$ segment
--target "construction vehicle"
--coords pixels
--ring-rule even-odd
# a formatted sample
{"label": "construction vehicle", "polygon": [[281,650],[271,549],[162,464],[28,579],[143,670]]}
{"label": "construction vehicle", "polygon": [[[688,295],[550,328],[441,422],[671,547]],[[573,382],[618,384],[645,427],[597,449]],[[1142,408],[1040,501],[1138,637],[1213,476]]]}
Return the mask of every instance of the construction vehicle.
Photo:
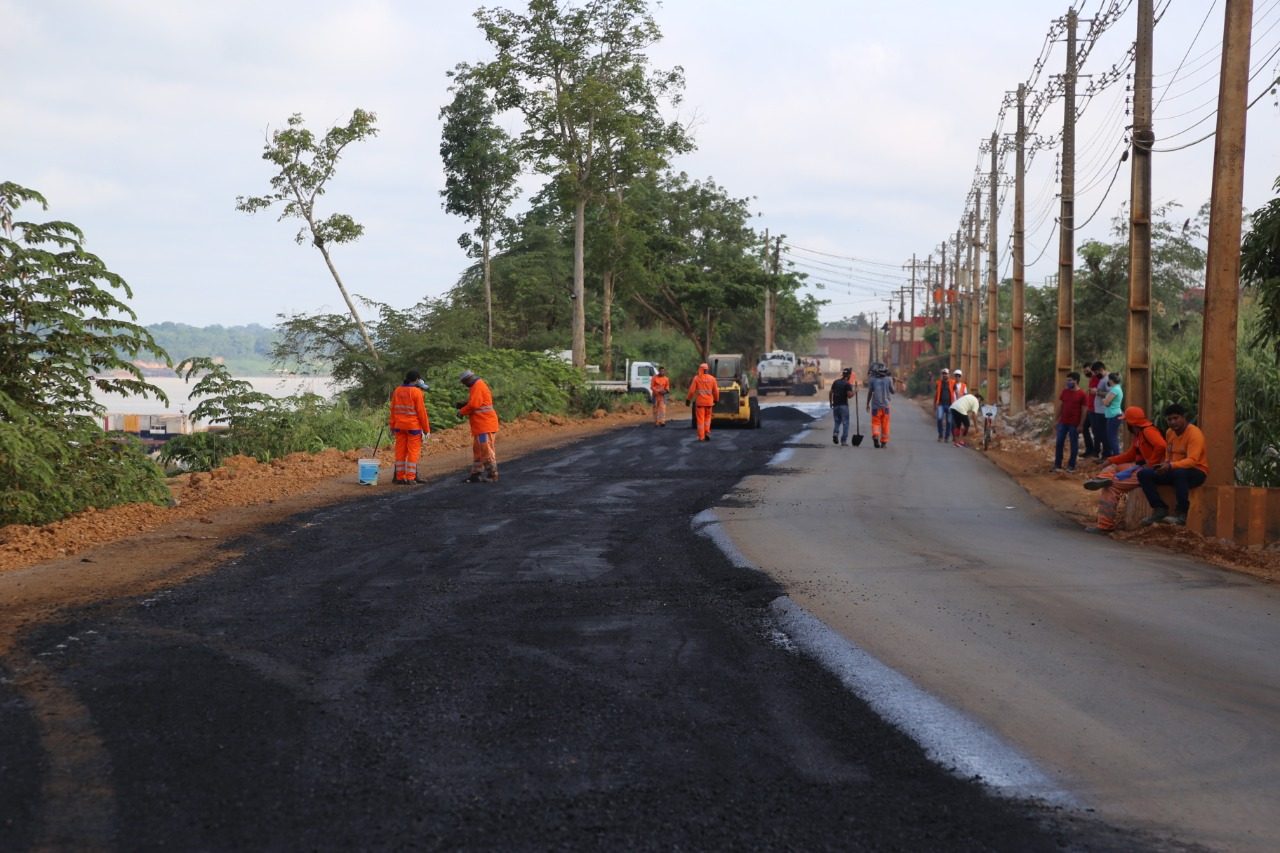
{"label": "construction vehicle", "polygon": [[[735,426],[747,428],[760,428],[761,424],[759,399],[751,394],[750,383],[746,370],[744,356],[740,354],[711,354],[707,360],[710,372],[717,380],[720,396],[712,411],[712,426]],[[696,414],[691,413],[691,426],[696,427]]]}
{"label": "construction vehicle", "polygon": [[825,386],[818,358],[800,358],[796,367],[793,378],[792,394],[799,396],[812,396]]}
{"label": "construction vehicle", "polygon": [[780,390],[787,395],[793,393],[797,363],[796,355],[791,351],[773,350],[762,355],[757,367],[758,394],[764,394],[772,390]]}

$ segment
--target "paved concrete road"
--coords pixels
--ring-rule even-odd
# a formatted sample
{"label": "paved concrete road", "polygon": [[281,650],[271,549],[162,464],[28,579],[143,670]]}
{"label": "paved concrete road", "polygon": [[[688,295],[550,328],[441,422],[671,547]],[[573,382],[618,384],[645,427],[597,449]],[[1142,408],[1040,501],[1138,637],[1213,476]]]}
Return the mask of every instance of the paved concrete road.
{"label": "paved concrete road", "polygon": [[932,421],[910,403],[897,405],[890,448],[834,448],[830,443],[830,417],[818,421],[787,462],[787,476],[751,476],[717,512],[738,550],[784,585],[793,599],[859,647],[986,726],[1035,760],[1051,777],[1109,818],[1174,830],[1179,836],[1235,850],[1280,847],[1280,590],[1176,555],[1091,537],[1042,506],[976,452],[937,443]]}
{"label": "paved concrete road", "polygon": [[298,517],[238,545],[248,552],[211,575],[145,601],[116,601],[32,633],[0,666],[0,847],[235,849],[497,848],[696,849],[1133,849],[1147,841],[1034,805],[1002,800],[930,763],[912,741],[877,718],[826,671],[779,639],[767,606],[781,590],[764,575],[735,568],[689,524],[746,473],[760,470],[797,426],[798,413],[771,412],[761,431],[721,432],[700,445],[684,427],[627,429],[506,465],[500,486],[464,485],[452,477],[410,490],[383,488],[375,499]]}

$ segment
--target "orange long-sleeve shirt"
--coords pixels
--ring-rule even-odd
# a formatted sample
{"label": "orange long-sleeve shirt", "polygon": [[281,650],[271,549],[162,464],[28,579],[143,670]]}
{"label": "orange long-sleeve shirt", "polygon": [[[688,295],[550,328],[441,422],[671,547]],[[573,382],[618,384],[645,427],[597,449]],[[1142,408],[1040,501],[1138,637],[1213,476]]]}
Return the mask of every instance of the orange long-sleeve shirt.
{"label": "orange long-sleeve shirt", "polygon": [[1170,428],[1166,433],[1167,450],[1165,459],[1175,468],[1196,468],[1208,474],[1209,470],[1207,460],[1205,442],[1202,431],[1193,424],[1188,424],[1180,436]]}
{"label": "orange long-sleeve shirt", "polygon": [[391,395],[390,406],[389,427],[393,430],[430,432],[430,424],[422,390],[415,385],[402,385],[395,388]]}
{"label": "orange long-sleeve shirt", "polygon": [[704,406],[709,407],[719,400],[720,394],[717,379],[706,372],[699,372],[692,381],[686,399],[693,401],[695,406]]}
{"label": "orange long-sleeve shirt", "polygon": [[496,433],[499,429],[499,419],[493,404],[492,394],[486,382],[482,379],[478,379],[470,386],[468,402],[458,410],[458,415],[469,418],[471,434]]}

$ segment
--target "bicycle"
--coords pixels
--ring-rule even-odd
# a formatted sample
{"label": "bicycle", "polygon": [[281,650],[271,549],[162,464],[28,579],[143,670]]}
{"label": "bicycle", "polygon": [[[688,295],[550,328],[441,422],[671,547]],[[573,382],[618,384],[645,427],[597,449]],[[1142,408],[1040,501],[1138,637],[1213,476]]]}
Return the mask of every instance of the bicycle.
{"label": "bicycle", "polygon": [[995,419],[998,413],[998,407],[993,404],[989,404],[981,406],[981,412],[983,416],[983,426],[982,447],[984,451],[988,450],[992,441]]}

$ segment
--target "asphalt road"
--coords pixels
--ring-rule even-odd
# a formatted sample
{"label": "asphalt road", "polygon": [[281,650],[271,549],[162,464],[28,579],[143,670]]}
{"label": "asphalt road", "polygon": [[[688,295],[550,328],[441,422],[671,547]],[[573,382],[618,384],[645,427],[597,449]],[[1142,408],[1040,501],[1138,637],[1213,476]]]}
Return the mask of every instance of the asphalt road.
{"label": "asphalt road", "polygon": [[[981,784],[945,771],[780,634],[770,606],[782,592],[774,579],[736,567],[690,524],[745,475],[760,471],[805,419],[793,410],[772,410],[760,431],[715,431],[712,442],[698,443],[684,426],[626,429],[505,464],[497,486],[461,484],[454,475],[411,490],[382,487],[377,498],[296,517],[235,545],[246,552],[209,575],[146,600],[113,601],[29,633],[0,666],[0,849],[149,848],[207,849],[566,848],[623,849],[1136,849],[1152,842],[1040,804],[995,798]],[[846,538],[838,529],[814,531],[821,539]]]}
{"label": "asphalt road", "polygon": [[932,421],[913,403],[897,405],[889,449],[832,447],[829,420],[820,421],[793,447],[784,475],[749,476],[717,512],[729,537],[747,559],[786,586],[791,598],[879,661],[989,730],[1033,761],[1052,783],[1115,822],[1169,832],[1178,838],[1231,850],[1280,850],[1280,589],[1164,551],[1089,536],[1040,504],[976,452],[937,443]]}

